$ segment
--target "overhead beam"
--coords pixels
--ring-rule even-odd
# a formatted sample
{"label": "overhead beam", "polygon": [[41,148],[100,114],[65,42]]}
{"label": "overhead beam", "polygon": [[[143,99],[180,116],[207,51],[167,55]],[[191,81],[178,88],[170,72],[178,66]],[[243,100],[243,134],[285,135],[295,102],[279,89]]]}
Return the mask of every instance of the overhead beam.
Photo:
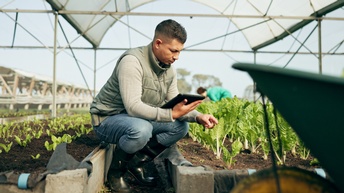
{"label": "overhead beam", "polygon": [[[290,51],[286,52],[280,51],[264,51],[256,50],[258,51],[248,50],[239,50],[219,49],[185,49],[184,52],[224,52],[243,53],[251,53],[253,54],[254,52],[264,54],[303,54],[305,55],[310,54],[314,55],[319,53],[315,51],[311,53],[307,52],[294,52]],[[0,46],[0,48],[7,48],[26,49],[46,49],[47,47],[45,46],[13,46],[15,47],[7,46]],[[129,49],[130,48],[118,48],[104,47],[100,47],[96,49],[99,51],[102,50],[102,51],[106,50],[119,51],[125,51]],[[93,50],[94,52],[94,47],[73,47],[74,50]],[[324,52],[321,54],[326,55],[344,55],[344,53],[343,52],[329,53],[324,53]],[[63,49],[66,47],[59,47],[56,49]],[[52,49],[54,47],[50,46],[52,47],[48,47],[48,48]]]}
{"label": "overhead beam", "polygon": [[[317,16],[293,16],[271,15],[264,15],[260,16],[250,15],[238,15],[232,14],[234,15],[222,14],[205,14],[199,13],[201,14],[194,13],[196,14],[184,13],[186,14],[180,13],[157,13],[135,12],[118,12],[96,11],[89,11],[69,10],[60,10],[56,11],[59,15],[66,14],[73,14],[96,15],[108,15],[131,16],[150,16],[155,17],[159,16],[163,17],[167,16],[176,17],[197,17],[220,18],[227,18],[231,19],[231,18],[264,19],[282,19],[311,20],[321,19],[322,20],[344,20],[344,17],[331,17],[325,16],[327,17]],[[56,13],[52,10],[40,10],[18,9],[0,9],[0,12],[15,13],[19,12],[20,13]]]}

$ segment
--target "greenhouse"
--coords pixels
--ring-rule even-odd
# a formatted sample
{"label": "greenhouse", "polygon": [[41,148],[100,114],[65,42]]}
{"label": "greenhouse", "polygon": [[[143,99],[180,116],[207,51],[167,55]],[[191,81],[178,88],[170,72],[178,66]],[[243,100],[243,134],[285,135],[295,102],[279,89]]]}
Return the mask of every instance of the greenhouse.
{"label": "greenhouse", "polygon": [[[342,32],[344,28],[343,0],[254,1],[158,0],[123,1],[119,0],[88,0],[80,2],[73,0],[5,0],[0,3],[0,54],[2,59],[0,63],[0,108],[0,154],[2,158],[0,172],[0,192],[54,192],[98,193],[116,191],[113,180],[118,180],[123,191],[180,193],[207,192],[304,192],[307,188],[316,192],[344,192],[341,164],[344,160],[340,155],[343,106],[344,66],[342,59],[344,53]],[[112,118],[122,114],[160,123],[164,115],[158,114],[154,119],[149,117],[149,111],[140,114],[131,112],[134,106],[117,112],[111,111],[117,98],[96,98],[109,91],[107,85],[117,86],[108,78],[115,75],[117,62],[125,51],[155,42],[154,29],[157,24],[166,19],[172,19],[182,24],[187,33],[187,40],[174,64],[179,80],[186,82],[192,95],[201,83],[193,80],[196,76],[216,77],[220,86],[231,90],[233,97],[214,102],[206,98],[195,110],[213,122],[212,126],[195,116],[188,125],[187,134],[171,146],[165,146],[154,140],[158,134],[152,136],[142,150],[136,151],[125,166],[128,171],[118,178],[111,175],[115,162],[124,158],[128,154],[117,144],[99,139],[98,127]],[[157,104],[146,104],[143,96],[139,101],[159,112],[170,112],[174,123],[176,119],[172,116],[173,110],[160,108]],[[160,150],[148,153],[143,150],[151,146]],[[135,167],[141,163],[139,156],[143,156],[145,166]],[[129,85],[123,92],[134,90],[135,85]],[[204,81],[205,86],[212,87],[211,83]],[[148,185],[152,179],[155,185]]]}
{"label": "greenhouse", "polygon": [[54,97],[52,93],[52,88],[53,80],[49,77],[44,76],[23,71],[22,70],[0,67],[0,74],[2,82],[2,88],[0,98],[0,103],[2,107],[10,110],[19,109],[25,109],[34,108],[38,110],[47,109],[52,109],[53,100],[56,101],[57,108],[64,108],[66,109],[80,107],[88,107],[92,99],[92,92],[85,87],[78,86],[67,82],[56,81],[56,96]]}

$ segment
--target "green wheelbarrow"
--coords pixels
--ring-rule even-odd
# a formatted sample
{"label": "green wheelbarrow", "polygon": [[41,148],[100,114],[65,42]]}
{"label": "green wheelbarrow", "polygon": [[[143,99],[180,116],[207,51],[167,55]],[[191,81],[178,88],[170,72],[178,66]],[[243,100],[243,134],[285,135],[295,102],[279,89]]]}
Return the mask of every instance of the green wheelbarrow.
{"label": "green wheelbarrow", "polygon": [[232,67],[239,70],[246,71],[256,83],[258,91],[267,97],[290,125],[313,154],[320,162],[322,166],[327,172],[334,183],[341,192],[344,192],[344,155],[342,151],[344,147],[344,78],[330,76],[288,69],[257,64],[241,63],[235,63]]}

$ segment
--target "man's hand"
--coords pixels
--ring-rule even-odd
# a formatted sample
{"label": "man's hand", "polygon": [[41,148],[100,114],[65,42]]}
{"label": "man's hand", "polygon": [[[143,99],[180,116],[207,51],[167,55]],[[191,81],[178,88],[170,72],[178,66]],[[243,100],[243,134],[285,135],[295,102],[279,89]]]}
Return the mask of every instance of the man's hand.
{"label": "man's hand", "polygon": [[214,126],[218,124],[218,120],[213,116],[208,114],[201,114],[196,117],[196,119],[198,123],[203,125],[205,127],[209,129],[213,128]]}
{"label": "man's hand", "polygon": [[172,111],[172,115],[173,119],[176,119],[192,111],[197,108],[198,105],[202,103],[202,100],[198,100],[189,104],[186,105],[187,101],[187,99],[184,99],[184,100],[173,107]]}

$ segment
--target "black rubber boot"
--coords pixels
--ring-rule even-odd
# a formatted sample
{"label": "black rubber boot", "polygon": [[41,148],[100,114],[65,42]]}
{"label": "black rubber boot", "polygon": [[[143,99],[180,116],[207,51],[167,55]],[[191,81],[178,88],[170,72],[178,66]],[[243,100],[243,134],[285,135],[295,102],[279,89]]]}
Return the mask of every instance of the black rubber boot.
{"label": "black rubber boot", "polygon": [[128,167],[128,173],[131,174],[140,185],[149,186],[156,186],[156,179],[153,177],[147,177],[145,174],[144,168],[143,168],[145,164],[152,160],[152,158],[146,155],[141,153],[142,152],[137,152],[131,161],[129,162]]}
{"label": "black rubber boot", "polygon": [[143,166],[150,161],[151,161],[166,149],[167,147],[157,142],[156,137],[153,137],[147,144],[144,148],[137,152],[131,161],[129,162],[128,167],[128,171],[136,180],[139,184],[147,186],[156,186],[157,183],[155,178],[153,177],[149,177],[145,176],[145,172],[144,171]]}
{"label": "black rubber boot", "polygon": [[127,170],[127,165],[129,161],[133,158],[134,154],[129,154],[125,152],[116,145],[114,152],[112,161],[110,167],[107,177],[108,184],[110,189],[115,192],[121,192],[119,193],[126,192],[130,192],[130,188],[125,182],[123,177]]}

